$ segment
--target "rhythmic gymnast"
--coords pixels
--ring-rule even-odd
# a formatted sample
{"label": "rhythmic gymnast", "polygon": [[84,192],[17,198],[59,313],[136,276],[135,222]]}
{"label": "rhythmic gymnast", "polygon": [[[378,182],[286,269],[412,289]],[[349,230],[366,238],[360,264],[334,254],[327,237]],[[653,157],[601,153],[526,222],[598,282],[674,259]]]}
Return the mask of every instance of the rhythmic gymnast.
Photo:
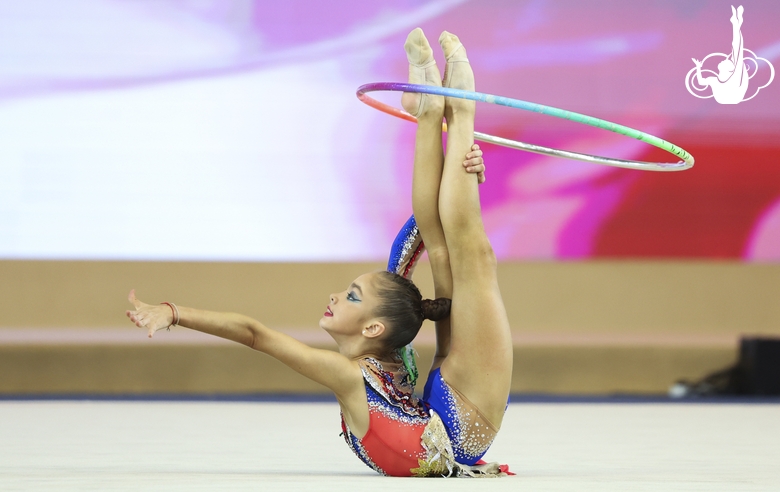
{"label": "rhythmic gymnast", "polygon": [[[478,188],[484,168],[481,151],[473,144],[475,105],[473,101],[416,93],[403,93],[402,107],[418,118],[413,175],[413,209],[432,267],[436,300],[423,300],[417,286],[402,276],[387,272],[367,273],[357,278],[345,291],[331,295],[329,306],[318,324],[334,338],[340,351],[313,349],[244,315],[203,311],[174,305],[149,305],[138,300],[132,290],[129,297],[135,308],[126,314],[139,327],[148,329],[148,336],[174,324],[235,341],[275,357],[293,369],[334,391],[340,407],[345,440],[358,457],[379,473],[395,476],[498,475],[507,470],[494,463],[486,464],[480,460],[493,441],[501,425],[508,400],[512,369],[512,346],[509,324],[497,281],[495,256],[482,222]],[[443,82],[424,33],[418,28],[410,33],[405,44],[411,83],[474,90],[474,77],[464,49],[457,37],[444,31],[439,40],[447,61]],[[400,351],[415,338],[424,318],[436,321],[436,352],[422,401],[414,396],[413,371],[405,364]],[[442,143],[442,118],[447,120],[448,134],[445,156]]]}

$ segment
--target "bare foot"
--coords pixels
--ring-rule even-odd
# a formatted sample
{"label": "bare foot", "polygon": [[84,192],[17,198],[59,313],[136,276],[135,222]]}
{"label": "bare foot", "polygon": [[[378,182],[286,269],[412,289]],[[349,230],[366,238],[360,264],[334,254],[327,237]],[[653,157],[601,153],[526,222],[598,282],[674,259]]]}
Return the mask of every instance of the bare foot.
{"label": "bare foot", "polygon": [[[409,63],[409,83],[441,87],[441,77],[433,56],[432,50],[421,28],[416,28],[408,36],[404,46]],[[409,93],[404,92],[402,96],[402,107],[413,116],[420,117],[428,116],[441,118],[443,114],[444,102],[442,97],[429,94]]]}
{"label": "bare foot", "polygon": [[[444,30],[440,37],[439,41],[447,61],[443,85],[450,88],[471,91],[475,89],[474,75],[467,57],[466,51],[458,37]],[[445,112],[469,110],[474,111],[476,102],[463,99],[447,97],[445,100]]]}

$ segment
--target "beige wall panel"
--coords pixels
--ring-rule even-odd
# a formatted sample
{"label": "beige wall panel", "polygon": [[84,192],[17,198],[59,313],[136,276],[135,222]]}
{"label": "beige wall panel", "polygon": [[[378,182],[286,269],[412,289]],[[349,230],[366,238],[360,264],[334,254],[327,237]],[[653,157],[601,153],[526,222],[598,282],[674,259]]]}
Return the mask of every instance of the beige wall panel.
{"label": "beige wall panel", "polygon": [[[567,332],[672,333],[686,332],[721,333],[780,333],[780,265],[721,262],[593,262],[573,263],[500,263],[499,277],[510,320],[515,330]],[[139,297],[153,303],[166,300],[207,309],[241,311],[273,326],[315,328],[331,292],[345,288],[357,275],[384,267],[379,263],[223,263],[0,261],[0,327],[102,327],[123,325],[127,292],[134,287]],[[414,276],[425,294],[432,295],[429,267],[423,262]]]}
{"label": "beige wall panel", "polygon": [[[194,393],[321,392],[325,389],[301,377],[273,359],[240,346],[207,343],[179,329],[147,341],[140,332],[137,340],[128,332],[136,329],[124,318],[127,292],[135,287],[140,298],[149,302],[170,301],[206,309],[242,312],[319,345],[328,339],[316,326],[331,292],[345,288],[358,274],[383,268],[381,263],[220,263],[33,261],[0,261],[0,393]],[[499,278],[516,343],[513,391],[560,393],[664,392],[678,378],[695,379],[735,362],[737,341],[741,334],[780,335],[780,265],[727,262],[594,262],[574,263],[500,263]],[[426,369],[431,355],[432,327],[428,323],[417,346]],[[425,295],[432,295],[429,265],[421,263],[415,277]],[[53,331],[64,334],[58,346],[48,341]]]}

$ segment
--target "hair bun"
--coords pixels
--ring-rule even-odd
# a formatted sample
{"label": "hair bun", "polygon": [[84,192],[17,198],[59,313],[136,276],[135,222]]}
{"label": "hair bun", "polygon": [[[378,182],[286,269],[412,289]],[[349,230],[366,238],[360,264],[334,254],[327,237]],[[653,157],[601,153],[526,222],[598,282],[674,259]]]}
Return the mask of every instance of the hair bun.
{"label": "hair bun", "polygon": [[422,311],[424,319],[428,319],[434,321],[439,321],[449,317],[451,305],[451,300],[447,298],[438,298],[434,300],[426,299],[422,300]]}

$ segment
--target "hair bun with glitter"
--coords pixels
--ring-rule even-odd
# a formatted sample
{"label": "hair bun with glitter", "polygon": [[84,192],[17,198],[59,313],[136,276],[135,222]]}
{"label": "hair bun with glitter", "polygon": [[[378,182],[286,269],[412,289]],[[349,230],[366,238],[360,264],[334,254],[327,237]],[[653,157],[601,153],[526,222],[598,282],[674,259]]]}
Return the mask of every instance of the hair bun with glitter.
{"label": "hair bun with glitter", "polygon": [[434,300],[426,299],[422,300],[422,311],[424,319],[428,319],[434,321],[439,321],[448,317],[450,313],[451,300],[447,298],[438,298]]}

